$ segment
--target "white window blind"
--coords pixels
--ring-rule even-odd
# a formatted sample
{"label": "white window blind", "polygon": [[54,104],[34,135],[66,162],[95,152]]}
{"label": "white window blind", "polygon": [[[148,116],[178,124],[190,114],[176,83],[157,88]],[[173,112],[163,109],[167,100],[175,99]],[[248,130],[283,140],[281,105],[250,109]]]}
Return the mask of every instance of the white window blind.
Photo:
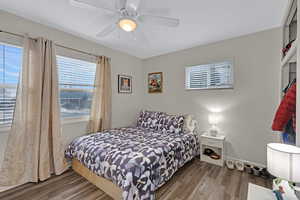
{"label": "white window blind", "polygon": [[233,67],[232,62],[226,61],[227,62],[209,64],[201,65],[196,66],[186,67],[186,89],[216,89],[229,88],[233,88]]}
{"label": "white window blind", "polygon": [[61,56],[57,56],[57,61],[59,77],[60,92],[61,114],[62,118],[75,118],[86,116],[90,114],[90,110],[92,98],[92,94],[94,86],[95,75],[96,69],[96,63],[89,62],[80,60]]}
{"label": "white window blind", "polygon": [[22,63],[22,48],[4,44],[0,44],[0,126],[10,126],[12,122],[16,99],[16,92],[17,86],[19,79],[19,75]]}

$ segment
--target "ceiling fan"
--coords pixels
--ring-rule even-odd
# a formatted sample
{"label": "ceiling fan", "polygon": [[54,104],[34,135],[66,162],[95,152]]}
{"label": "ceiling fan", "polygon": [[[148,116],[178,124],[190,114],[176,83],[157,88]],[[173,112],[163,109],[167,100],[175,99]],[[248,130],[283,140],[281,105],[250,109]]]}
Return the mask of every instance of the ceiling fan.
{"label": "ceiling fan", "polygon": [[91,8],[101,9],[108,12],[113,14],[116,18],[113,23],[103,28],[100,32],[95,35],[98,37],[104,37],[108,35],[118,28],[126,32],[133,32],[137,30],[139,25],[143,24],[147,25],[157,25],[169,27],[178,27],[180,22],[179,19],[152,15],[147,14],[143,14],[140,9],[140,4],[141,0],[115,0],[115,7],[108,6],[107,1],[111,0],[70,0],[72,5],[77,6],[84,8],[88,7]]}

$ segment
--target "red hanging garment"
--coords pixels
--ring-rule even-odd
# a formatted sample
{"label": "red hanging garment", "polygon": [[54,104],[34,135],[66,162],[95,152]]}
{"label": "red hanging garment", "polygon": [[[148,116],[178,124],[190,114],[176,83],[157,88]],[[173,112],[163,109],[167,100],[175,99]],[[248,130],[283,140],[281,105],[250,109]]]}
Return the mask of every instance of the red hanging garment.
{"label": "red hanging garment", "polygon": [[275,131],[282,131],[285,129],[284,128],[290,119],[293,119],[293,127],[295,131],[296,129],[296,83],[294,83],[288,90],[281,102],[279,107],[276,113],[275,117],[273,121],[272,130]]}

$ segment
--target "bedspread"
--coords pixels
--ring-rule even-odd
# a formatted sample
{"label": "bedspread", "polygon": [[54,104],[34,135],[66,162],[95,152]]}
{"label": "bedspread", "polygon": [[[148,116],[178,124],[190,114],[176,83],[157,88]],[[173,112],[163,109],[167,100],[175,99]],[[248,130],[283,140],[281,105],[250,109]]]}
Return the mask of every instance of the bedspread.
{"label": "bedspread", "polygon": [[77,159],[94,173],[107,179],[118,185],[123,191],[122,196],[124,200],[131,200],[135,199],[142,200],[155,200],[155,190],[157,189],[169,180],[177,170],[199,153],[199,148],[198,139],[196,135],[192,133],[171,133],[136,127],[134,128],[120,128],[80,137],[75,139],[68,147],[65,154],[68,159]]}

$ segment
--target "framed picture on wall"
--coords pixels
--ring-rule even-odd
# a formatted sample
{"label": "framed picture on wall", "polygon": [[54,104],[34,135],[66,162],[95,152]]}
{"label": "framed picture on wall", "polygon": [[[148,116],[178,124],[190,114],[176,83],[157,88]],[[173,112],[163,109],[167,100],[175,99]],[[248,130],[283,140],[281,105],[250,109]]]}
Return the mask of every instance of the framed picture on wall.
{"label": "framed picture on wall", "polygon": [[161,72],[156,72],[152,73],[149,73],[148,76],[148,92],[151,93],[160,93],[162,92],[163,82],[163,73]]}
{"label": "framed picture on wall", "polygon": [[127,75],[118,75],[118,93],[132,93],[132,77]]}

